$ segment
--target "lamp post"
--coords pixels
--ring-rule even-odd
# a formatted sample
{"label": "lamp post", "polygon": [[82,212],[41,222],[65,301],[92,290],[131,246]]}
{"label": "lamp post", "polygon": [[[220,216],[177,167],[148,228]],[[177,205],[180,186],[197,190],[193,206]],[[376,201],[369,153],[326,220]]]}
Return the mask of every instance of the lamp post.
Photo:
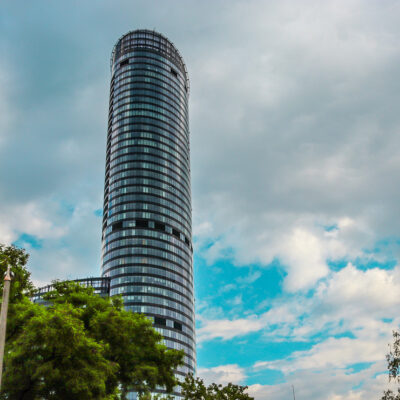
{"label": "lamp post", "polygon": [[11,274],[10,266],[8,266],[4,279],[3,296],[1,308],[0,319],[0,390],[1,388],[4,353],[6,331],[7,318],[10,287],[12,277]]}

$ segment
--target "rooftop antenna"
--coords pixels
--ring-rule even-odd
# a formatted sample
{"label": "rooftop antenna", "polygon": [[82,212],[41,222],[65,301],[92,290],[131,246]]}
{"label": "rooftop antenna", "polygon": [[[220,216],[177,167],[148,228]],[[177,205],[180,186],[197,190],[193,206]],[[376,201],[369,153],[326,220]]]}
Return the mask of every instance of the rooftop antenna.
{"label": "rooftop antenna", "polygon": [[295,392],[294,385],[292,385],[293,396],[293,400],[297,399],[295,397]]}

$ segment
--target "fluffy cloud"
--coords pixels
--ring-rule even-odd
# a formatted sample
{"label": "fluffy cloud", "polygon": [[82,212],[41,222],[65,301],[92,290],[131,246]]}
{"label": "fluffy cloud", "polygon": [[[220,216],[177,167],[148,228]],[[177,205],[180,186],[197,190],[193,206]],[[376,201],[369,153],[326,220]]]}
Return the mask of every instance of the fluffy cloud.
{"label": "fluffy cloud", "polygon": [[[338,400],[362,400],[379,399],[387,388],[394,388],[394,384],[389,385],[386,374],[381,374],[383,366],[382,364],[376,364],[358,372],[354,372],[350,370],[329,368],[324,370],[311,370],[299,371],[287,377],[289,383],[285,383],[274,385],[263,385],[257,384],[249,386],[249,393],[257,399],[272,399],[281,400],[292,398],[292,384],[295,389],[296,398]],[[356,388],[358,382],[364,382],[363,388]]]}
{"label": "fluffy cloud", "polygon": [[387,343],[391,330],[390,326],[395,328],[400,321],[397,315],[400,300],[397,294],[400,289],[400,266],[396,267],[392,270],[383,270],[378,268],[368,269],[364,271],[356,268],[349,263],[346,267],[336,272],[330,272],[329,276],[319,282],[314,288],[312,295],[304,294],[296,294],[292,296],[277,298],[267,311],[236,319],[207,318],[207,309],[203,308],[199,317],[200,327],[198,331],[198,340],[202,341],[217,338],[227,340],[253,332],[262,331],[271,340],[295,340],[300,341],[307,340],[319,333],[334,335],[340,335],[350,332],[359,338],[375,338],[380,337]]}
{"label": "fluffy cloud", "polygon": [[18,239],[19,235],[23,233],[35,236],[40,239],[52,237],[53,238],[58,238],[64,234],[64,229],[59,226],[54,226],[54,222],[49,217],[48,213],[42,209],[42,204],[33,202],[27,202],[20,204],[15,204],[3,207],[0,214],[0,236],[5,243],[10,243]]}
{"label": "fluffy cloud", "polygon": [[223,365],[215,367],[209,368],[199,368],[197,372],[199,377],[203,379],[206,384],[209,384],[214,382],[216,383],[225,385],[229,383],[241,384],[246,377],[244,369],[240,367],[236,364],[230,364],[228,365]]}
{"label": "fluffy cloud", "polygon": [[[240,266],[257,261],[267,265],[277,256],[288,270],[287,290],[307,289],[328,273],[327,258],[360,257],[365,249],[373,250],[377,241],[397,234],[400,228],[391,216],[398,214],[398,190],[392,184],[400,169],[397,155],[399,119],[392,105],[398,101],[398,94],[392,87],[398,62],[397,40],[399,33],[393,17],[399,9],[393,2],[384,7],[375,2],[366,4],[358,1],[342,2],[304,2],[234,4],[224,21],[252,21],[239,33],[225,32],[232,40],[227,40],[221,31],[227,28],[223,23],[216,35],[220,40],[226,40],[223,50],[214,42],[203,57],[198,57],[191,67],[195,100],[192,117],[193,149],[194,214],[197,221],[207,221],[212,227],[205,236],[198,230],[198,248],[211,263],[219,258],[229,257]],[[337,224],[340,236],[328,238],[321,227]],[[215,245],[202,247],[203,237],[209,244],[210,232]],[[207,96],[212,96],[214,106],[210,106]],[[343,226],[342,221],[351,221],[350,225]],[[207,86],[198,85],[207,80]]]}
{"label": "fluffy cloud", "polygon": [[252,332],[262,330],[263,324],[260,319],[253,316],[245,319],[240,319],[230,320],[224,319],[220,320],[207,320],[200,318],[200,322],[202,319],[202,326],[197,331],[197,338],[198,342],[220,337],[226,340],[239,336],[245,335]]}
{"label": "fluffy cloud", "polygon": [[276,299],[268,311],[251,317],[234,320],[206,320],[201,317],[200,340],[241,338],[251,332],[262,332],[266,341],[298,341],[311,344],[310,349],[290,352],[288,356],[277,359],[266,352],[264,359],[260,359],[250,368],[244,371],[245,375],[259,374],[265,371],[279,371],[282,375],[284,382],[273,385],[251,385],[249,391],[256,399],[273,398],[278,400],[287,398],[291,393],[291,385],[295,385],[297,397],[311,399],[346,400],[378,398],[389,385],[385,372],[386,368],[384,356],[387,351],[387,344],[391,342],[391,331],[400,325],[398,314],[400,300],[397,294],[400,289],[400,266],[388,271],[377,268],[361,270],[349,263],[345,268],[331,273],[316,285],[311,295],[300,294]]}
{"label": "fluffy cloud", "polygon": [[278,369],[286,373],[291,373],[297,370],[323,370],[329,368],[340,368],[344,369],[348,366],[352,364],[368,362],[376,362],[382,359],[387,349],[387,344],[389,339],[387,335],[383,337],[372,333],[371,337],[363,340],[346,338],[330,338],[312,347],[312,350],[292,353],[288,359],[268,362],[258,362],[253,365],[257,369],[265,368],[270,369]]}

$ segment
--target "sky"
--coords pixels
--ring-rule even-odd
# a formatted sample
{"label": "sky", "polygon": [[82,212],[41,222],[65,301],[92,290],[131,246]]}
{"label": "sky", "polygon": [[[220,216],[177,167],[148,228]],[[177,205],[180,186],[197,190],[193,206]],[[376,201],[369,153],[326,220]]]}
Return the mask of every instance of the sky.
{"label": "sky", "polygon": [[293,384],[297,400],[377,400],[388,385],[385,358],[393,329],[399,329],[400,285],[400,112],[400,3],[395,0],[201,0],[159,0],[35,1],[5,0],[0,7],[0,242],[24,247],[31,255],[29,265],[35,285],[44,285],[55,279],[71,279],[100,275],[101,228],[111,50],[118,38],[128,31],[140,28],[156,29],[173,41],[185,59],[191,82],[190,113],[198,372],[207,382],[246,384],[256,400],[291,400]]}

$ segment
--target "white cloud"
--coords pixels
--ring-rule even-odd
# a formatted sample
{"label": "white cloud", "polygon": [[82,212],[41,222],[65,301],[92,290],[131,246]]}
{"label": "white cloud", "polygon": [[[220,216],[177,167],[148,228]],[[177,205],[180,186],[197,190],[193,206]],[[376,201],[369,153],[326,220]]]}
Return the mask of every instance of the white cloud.
{"label": "white cloud", "polygon": [[65,234],[65,229],[61,226],[55,226],[49,214],[43,208],[43,204],[36,202],[28,202],[28,203],[9,205],[5,207],[3,206],[0,212],[0,237],[2,242],[9,244],[16,240],[22,232],[35,236],[40,239],[49,238],[57,238]]}
{"label": "white cloud", "polygon": [[[361,371],[354,373],[348,370],[330,368],[314,370],[298,371],[290,375],[286,376],[287,382],[275,385],[263,385],[257,384],[249,386],[249,392],[257,400],[269,399],[280,400],[285,400],[289,398],[293,398],[292,391],[292,384],[295,389],[296,398],[312,400],[363,400],[378,399],[382,397],[383,391],[389,388],[393,388],[397,385],[388,383],[388,379],[386,374],[381,374],[385,366],[381,363],[377,363]],[[355,388],[359,382],[363,383],[362,388]]]}
{"label": "white cloud", "polygon": [[231,320],[225,319],[212,320],[200,319],[202,323],[201,327],[197,331],[197,341],[200,342],[216,338],[222,338],[226,340],[239,336],[242,336],[255,331],[259,331],[263,326],[263,322],[253,316],[248,318]]}
{"label": "white cloud", "polygon": [[286,374],[291,373],[297,370],[322,370],[330,368],[345,368],[350,365],[357,363],[382,361],[387,350],[387,344],[390,340],[390,335],[380,336],[375,334],[368,339],[330,338],[312,347],[311,350],[296,352],[292,353],[287,359],[268,362],[259,362],[255,363],[254,368],[258,369],[262,368],[273,369],[278,369]]}
{"label": "white cloud", "polygon": [[242,383],[246,377],[245,370],[236,364],[230,364],[209,368],[199,368],[197,372],[198,376],[204,380],[207,385],[214,383],[225,385],[229,383],[238,384]]}
{"label": "white cloud", "polygon": [[[314,1],[267,3],[255,2],[248,4],[235,3],[223,18],[239,27],[237,32],[227,32],[227,23],[223,24],[225,35],[216,36],[221,40],[230,37],[221,51],[216,38],[203,57],[197,57],[191,67],[194,103],[192,116],[194,205],[195,221],[207,221],[206,243],[215,238],[215,244],[201,251],[211,264],[220,257],[232,257],[235,263],[242,265],[258,262],[268,264],[277,256],[289,272],[285,286],[290,291],[309,288],[329,271],[325,259],[354,258],[364,256],[363,249],[372,249],[381,238],[396,235],[400,228],[391,216],[398,214],[398,190],[392,184],[400,169],[397,155],[399,119],[391,104],[398,103],[398,94],[392,90],[392,82],[397,78],[394,65],[398,65],[399,32],[394,17],[400,10],[392,1],[384,7],[377,3],[327,1],[323,3]],[[339,233],[327,233],[315,226],[337,224]],[[373,254],[369,257],[385,258],[383,254]],[[200,243],[203,232],[197,233]]]}

